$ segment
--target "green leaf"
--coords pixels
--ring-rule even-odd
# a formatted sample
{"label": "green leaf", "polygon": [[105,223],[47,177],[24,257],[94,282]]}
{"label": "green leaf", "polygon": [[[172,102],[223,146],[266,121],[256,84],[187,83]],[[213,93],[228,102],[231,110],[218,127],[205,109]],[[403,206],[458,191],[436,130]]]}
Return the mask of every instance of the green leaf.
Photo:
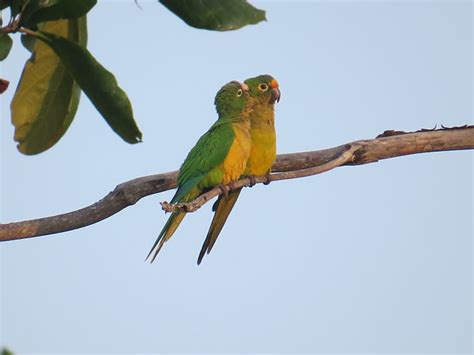
{"label": "green leaf", "polygon": [[[11,104],[12,122],[15,127],[15,134],[14,138],[18,143],[18,148],[21,153],[29,155],[41,153],[55,144],[64,134],[72,121],[78,106],[80,94],[80,89],[58,57],[50,47],[40,41],[34,41],[32,49],[32,56],[26,63],[18,86]],[[81,45],[85,46],[87,39],[86,17],[74,20],[59,20],[45,23],[44,29],[64,37]]]}
{"label": "green leaf", "polygon": [[6,348],[3,348],[1,351],[1,355],[13,355],[13,351],[12,353],[9,349]]}
{"label": "green leaf", "polygon": [[3,61],[8,55],[12,46],[12,40],[8,34],[4,33],[0,33],[0,61]]}
{"label": "green leaf", "polygon": [[45,32],[37,32],[37,38],[49,45],[61,59],[62,62],[85,93],[113,130],[124,140],[129,143],[137,143],[141,141],[142,135],[135,122],[131,104],[126,94],[118,85],[116,79],[113,74],[106,69],[92,56],[88,50],[70,41],[51,33]]}
{"label": "green leaf", "polygon": [[34,46],[36,42],[36,38],[33,36],[24,34],[20,37],[22,45],[31,53],[33,53],[34,49]]}
{"label": "green leaf", "polygon": [[31,0],[23,12],[22,19],[22,23],[27,26],[31,26],[41,22],[63,19],[73,19],[81,17],[87,14],[91,8],[95,6],[98,0]]}
{"label": "green leaf", "polygon": [[25,5],[28,1],[29,0],[10,0],[10,8],[11,16],[14,17],[19,14]]}
{"label": "green leaf", "polygon": [[31,0],[11,0],[9,1],[10,3],[11,17],[13,18],[21,12],[28,3]]}
{"label": "green leaf", "polygon": [[213,0],[159,0],[162,4],[188,24],[193,27],[210,30],[225,31],[238,29],[249,24],[256,24],[262,21],[266,20],[265,15],[265,11],[255,8],[245,0],[227,0],[223,1]]}
{"label": "green leaf", "polygon": [[[35,37],[31,35],[24,34],[20,37],[22,45],[32,54],[34,50],[34,46],[36,42],[36,37]],[[47,23],[41,23],[36,26],[37,30],[41,30],[45,27],[43,26]],[[87,34],[87,29],[88,28],[84,27],[84,33]],[[85,47],[85,42],[84,45]]]}

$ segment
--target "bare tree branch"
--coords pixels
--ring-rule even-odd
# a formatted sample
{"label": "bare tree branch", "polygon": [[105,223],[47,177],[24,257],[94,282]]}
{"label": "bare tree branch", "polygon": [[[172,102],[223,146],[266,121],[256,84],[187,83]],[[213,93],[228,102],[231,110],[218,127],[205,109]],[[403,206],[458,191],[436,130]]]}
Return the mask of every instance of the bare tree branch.
{"label": "bare tree branch", "polygon": [[[466,126],[461,127],[445,128],[412,132],[386,131],[374,139],[356,141],[336,147],[323,150],[279,155],[272,169],[271,181],[290,179],[317,174],[345,165],[359,165],[399,156],[430,152],[474,149],[474,126]],[[122,183],[98,202],[84,208],[71,212],[59,215],[32,220],[4,224],[0,224],[0,241],[7,241],[34,237],[67,231],[93,224],[109,217],[129,206],[133,205],[143,197],[176,188],[177,171],[167,173],[145,176]],[[222,189],[216,188],[202,195],[188,205],[168,208],[181,208],[193,210],[197,209],[210,199],[222,193]],[[250,185],[250,179],[246,178],[233,183],[229,188],[236,188]],[[257,177],[255,182],[262,183],[267,182],[267,177]]]}

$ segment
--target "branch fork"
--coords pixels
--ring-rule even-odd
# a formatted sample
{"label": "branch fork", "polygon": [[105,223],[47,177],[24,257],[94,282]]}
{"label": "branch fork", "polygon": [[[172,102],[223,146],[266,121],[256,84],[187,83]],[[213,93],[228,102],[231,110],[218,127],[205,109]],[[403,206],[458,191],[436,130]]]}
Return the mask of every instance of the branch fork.
{"label": "branch fork", "polygon": [[187,213],[194,212],[201,208],[206,203],[213,198],[222,194],[227,198],[229,193],[229,192],[245,187],[251,187],[260,182],[260,178],[266,179],[261,183],[268,185],[271,181],[271,174],[266,175],[261,177],[249,176],[236,181],[233,181],[228,184],[220,184],[207,192],[200,195],[195,199],[186,203],[170,203],[166,201],[160,202],[161,207],[166,213],[171,212],[182,212]]}
{"label": "branch fork", "polygon": [[219,185],[208,191],[200,195],[195,199],[186,203],[179,203],[171,204],[165,201],[160,203],[164,212],[195,212],[211,199],[222,194],[226,196],[230,191],[239,189],[245,187],[250,187],[260,183],[267,185],[272,181],[276,181],[299,178],[319,174],[331,170],[339,166],[346,164],[354,159],[354,153],[361,147],[360,144],[346,144],[338,157],[324,164],[315,167],[286,172],[267,174],[263,176],[252,176],[243,178],[225,185]]}

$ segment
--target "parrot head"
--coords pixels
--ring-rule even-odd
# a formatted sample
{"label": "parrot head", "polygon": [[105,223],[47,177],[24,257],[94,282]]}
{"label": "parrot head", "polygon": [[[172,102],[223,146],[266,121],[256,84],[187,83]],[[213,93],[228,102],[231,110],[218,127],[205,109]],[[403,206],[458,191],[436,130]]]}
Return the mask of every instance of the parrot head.
{"label": "parrot head", "polygon": [[219,116],[226,115],[239,115],[249,104],[250,99],[248,86],[246,84],[235,81],[231,81],[223,86],[217,93],[215,99],[215,105]]}
{"label": "parrot head", "polygon": [[279,102],[281,94],[280,92],[278,83],[276,79],[269,75],[261,75],[256,77],[245,80],[245,84],[249,86],[250,95],[260,102],[265,103],[272,105],[276,102]]}

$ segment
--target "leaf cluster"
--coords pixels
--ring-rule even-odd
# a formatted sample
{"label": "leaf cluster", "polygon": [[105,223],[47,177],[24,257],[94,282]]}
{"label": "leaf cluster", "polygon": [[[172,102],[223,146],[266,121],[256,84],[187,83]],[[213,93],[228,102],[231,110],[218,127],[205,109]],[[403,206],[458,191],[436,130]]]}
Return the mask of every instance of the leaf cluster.
{"label": "leaf cluster", "polygon": [[[85,93],[97,110],[109,125],[124,141],[133,144],[141,141],[142,135],[133,114],[132,104],[124,90],[119,86],[115,76],[93,57],[87,48],[87,15],[96,4],[98,0],[0,0],[0,61],[6,60],[13,45],[12,35],[21,33],[21,43],[31,54],[25,65],[11,104],[11,119],[15,129],[14,139],[18,144],[19,151],[29,155],[41,153],[52,146],[65,134],[77,111],[81,91]],[[254,7],[245,0],[229,0],[225,1],[205,0],[159,0],[163,5],[191,26],[202,29],[221,31],[233,30],[265,20],[265,12]],[[9,21],[4,25],[2,20],[7,9],[10,13]]]}

